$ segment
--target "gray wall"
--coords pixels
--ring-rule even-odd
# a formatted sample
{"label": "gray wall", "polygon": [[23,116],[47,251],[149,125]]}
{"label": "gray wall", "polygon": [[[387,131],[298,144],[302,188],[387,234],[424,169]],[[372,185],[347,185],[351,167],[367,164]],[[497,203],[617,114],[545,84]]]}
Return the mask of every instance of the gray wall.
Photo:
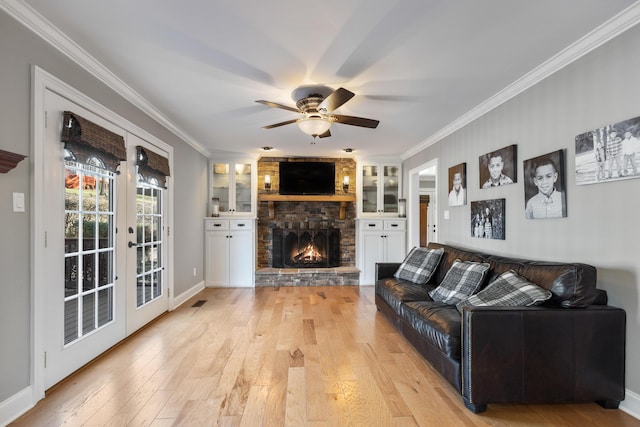
{"label": "gray wall", "polygon": [[[118,95],[0,10],[0,149],[30,155],[30,65],[37,65],[175,148],[172,176],[175,193],[174,223],[175,262],[174,275],[176,295],[203,281],[203,218],[206,214],[206,159],[196,151]],[[21,162],[16,169],[0,176],[0,222],[2,231],[0,241],[0,291],[0,403],[30,385],[30,238],[30,158]],[[26,198],[26,213],[12,213],[12,192],[23,192]],[[197,277],[193,276],[193,267],[197,268]]]}
{"label": "gray wall", "polygon": [[[626,385],[629,390],[640,394],[640,320],[638,314],[640,264],[638,260],[640,245],[640,179],[576,186],[574,172],[574,139],[576,135],[612,123],[640,116],[640,56],[637,51],[640,41],[640,25],[630,30],[453,134],[406,160],[404,182],[408,182],[407,171],[435,158],[439,158],[438,184],[439,204],[439,241],[501,254],[546,260],[577,261],[593,264],[598,268],[598,286],[608,291],[610,304],[625,309],[627,313],[627,364]],[[524,195],[522,161],[559,149],[566,149],[566,165],[568,218],[527,221],[524,217]],[[447,169],[462,162],[467,162],[468,201],[506,198],[506,241],[470,238],[470,205],[447,208]],[[479,190],[478,156],[511,144],[517,144],[518,180],[517,184],[491,189]],[[443,209],[449,209],[451,219],[443,220]]]}

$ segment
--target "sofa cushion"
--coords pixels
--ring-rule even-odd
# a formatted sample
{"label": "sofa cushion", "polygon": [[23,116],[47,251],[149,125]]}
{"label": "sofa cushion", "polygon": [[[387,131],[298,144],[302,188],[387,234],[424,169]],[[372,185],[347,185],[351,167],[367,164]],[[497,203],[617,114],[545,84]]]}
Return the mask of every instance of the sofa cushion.
{"label": "sofa cushion", "polygon": [[444,252],[443,248],[435,249],[430,249],[422,247],[414,247],[405,258],[396,272],[395,271],[394,277],[412,282],[418,284],[426,284],[433,274]]}
{"label": "sofa cushion", "polygon": [[467,298],[476,292],[482,283],[486,273],[490,266],[488,263],[480,263],[469,261],[464,261],[456,260],[448,272],[440,285],[429,294],[434,301],[442,302],[447,304],[454,305]]}
{"label": "sofa cushion", "polygon": [[514,271],[511,270],[504,273],[486,286],[483,290],[456,304],[457,309],[461,312],[464,306],[530,306],[539,304],[551,298],[552,294],[551,292],[532,283],[517,275]]}
{"label": "sofa cushion", "polygon": [[375,285],[375,293],[379,296],[398,314],[400,313],[400,307],[402,303],[410,301],[430,300],[429,291],[433,290],[435,286],[429,285],[420,285],[400,279],[392,278],[378,280]]}
{"label": "sofa cushion", "polygon": [[404,321],[410,325],[420,336],[434,347],[449,357],[460,360],[461,350],[461,329],[462,317],[455,307],[441,302],[431,301],[414,301],[403,304],[400,315]]}

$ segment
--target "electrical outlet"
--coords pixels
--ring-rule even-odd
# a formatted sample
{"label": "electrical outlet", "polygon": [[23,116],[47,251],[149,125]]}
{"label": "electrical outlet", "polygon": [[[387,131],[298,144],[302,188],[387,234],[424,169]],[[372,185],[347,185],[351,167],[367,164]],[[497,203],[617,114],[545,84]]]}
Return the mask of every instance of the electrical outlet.
{"label": "electrical outlet", "polygon": [[197,270],[195,266],[193,269],[193,276],[195,277],[197,274]]}

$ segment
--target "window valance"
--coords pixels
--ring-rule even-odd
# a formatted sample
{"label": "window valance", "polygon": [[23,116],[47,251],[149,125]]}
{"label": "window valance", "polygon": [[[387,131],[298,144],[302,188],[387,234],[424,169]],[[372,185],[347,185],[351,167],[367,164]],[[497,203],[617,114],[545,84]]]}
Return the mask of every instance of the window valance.
{"label": "window valance", "polygon": [[104,128],[70,111],[65,111],[64,113],[61,137],[61,141],[65,143],[65,149],[71,152],[77,161],[86,164],[90,164],[91,157],[96,157],[103,161],[108,170],[115,172],[120,162],[126,160],[126,148],[123,136],[119,135]]}
{"label": "window valance", "polygon": [[138,167],[138,173],[143,176],[146,181],[149,181],[151,177],[156,179],[160,187],[165,187],[166,177],[170,175],[170,170],[169,163],[167,158],[141,146],[136,146],[136,163]]}

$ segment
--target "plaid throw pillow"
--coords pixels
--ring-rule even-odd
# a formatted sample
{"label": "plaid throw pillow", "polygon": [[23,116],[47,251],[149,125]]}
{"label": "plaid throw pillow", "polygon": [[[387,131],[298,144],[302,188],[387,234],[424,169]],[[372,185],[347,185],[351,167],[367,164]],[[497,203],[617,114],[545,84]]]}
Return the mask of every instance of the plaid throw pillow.
{"label": "plaid throw pillow", "polygon": [[433,274],[438,265],[444,251],[443,247],[435,250],[422,247],[414,247],[407,256],[394,274],[394,277],[422,285],[427,283]]}
{"label": "plaid throw pillow", "polygon": [[501,275],[493,281],[483,290],[456,305],[460,312],[464,306],[530,306],[539,304],[551,298],[553,293],[530,282],[518,275],[514,271],[510,270]]}
{"label": "plaid throw pillow", "polygon": [[486,273],[490,266],[488,263],[480,263],[468,261],[461,261],[457,258],[445,276],[440,285],[429,294],[434,301],[442,302],[450,305],[454,305],[466,299],[477,291],[483,280]]}

